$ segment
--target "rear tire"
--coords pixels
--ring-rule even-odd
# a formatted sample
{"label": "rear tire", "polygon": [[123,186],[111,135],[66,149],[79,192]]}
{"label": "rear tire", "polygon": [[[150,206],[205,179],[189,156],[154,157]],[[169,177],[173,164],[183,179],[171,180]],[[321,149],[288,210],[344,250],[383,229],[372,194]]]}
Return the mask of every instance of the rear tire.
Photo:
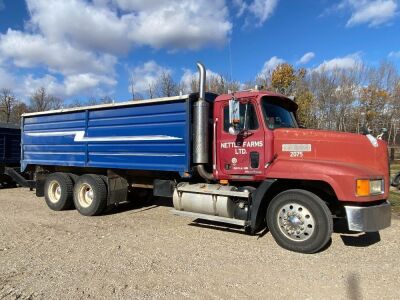
{"label": "rear tire", "polygon": [[317,252],[326,246],[331,237],[333,230],[333,222],[331,213],[325,202],[316,195],[308,191],[295,189],[279,193],[271,202],[267,211],[267,224],[270,231],[276,242],[282,247],[295,252],[306,253],[313,253]]}
{"label": "rear tire", "polygon": [[73,173],[68,173],[68,175],[71,179],[74,185],[75,185],[75,184],[78,180],[79,179],[79,175],[77,175]]}
{"label": "rear tire", "polygon": [[103,180],[100,176],[91,174],[87,174],[79,177],[75,185],[74,190],[74,203],[76,208],[82,215],[89,216],[93,216],[101,214],[104,210],[107,204],[107,187]]}
{"label": "rear tire", "polygon": [[73,183],[71,179],[67,174],[63,173],[54,173],[47,176],[45,182],[44,190],[45,196],[45,201],[49,208],[55,211],[59,211],[66,210],[72,207],[73,203]]}

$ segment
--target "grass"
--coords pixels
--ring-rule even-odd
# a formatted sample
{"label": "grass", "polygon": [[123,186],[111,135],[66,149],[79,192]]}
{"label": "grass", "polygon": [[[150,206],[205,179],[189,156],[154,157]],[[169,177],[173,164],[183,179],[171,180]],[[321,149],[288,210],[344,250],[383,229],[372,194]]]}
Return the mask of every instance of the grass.
{"label": "grass", "polygon": [[400,172],[400,162],[394,162],[396,163],[392,163],[391,166],[391,174],[393,175],[398,172]]}
{"label": "grass", "polygon": [[[391,192],[390,193],[389,200],[392,206],[394,212],[399,213],[400,213],[400,190],[394,189],[392,188]],[[391,173],[392,177],[399,172],[400,172],[400,163],[398,162],[396,163],[391,164]]]}

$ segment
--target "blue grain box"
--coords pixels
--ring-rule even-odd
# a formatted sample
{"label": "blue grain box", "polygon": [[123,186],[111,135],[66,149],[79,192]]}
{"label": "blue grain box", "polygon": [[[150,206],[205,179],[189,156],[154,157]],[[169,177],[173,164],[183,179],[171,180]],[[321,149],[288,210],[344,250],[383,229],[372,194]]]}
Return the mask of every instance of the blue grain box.
{"label": "blue grain box", "polygon": [[191,105],[193,95],[127,102],[28,114],[23,114],[22,125],[22,151],[21,172],[29,166],[39,165],[44,166],[61,166],[94,168],[179,172],[181,175],[190,171],[191,151]]}

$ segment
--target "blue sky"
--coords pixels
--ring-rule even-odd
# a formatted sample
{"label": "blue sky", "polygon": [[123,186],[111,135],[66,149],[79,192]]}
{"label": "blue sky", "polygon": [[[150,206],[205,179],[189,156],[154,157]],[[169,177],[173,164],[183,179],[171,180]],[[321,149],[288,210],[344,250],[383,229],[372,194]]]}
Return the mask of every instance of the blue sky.
{"label": "blue sky", "polygon": [[321,68],[350,68],[360,61],[373,66],[384,60],[390,60],[400,67],[400,8],[397,0],[340,0],[336,1],[320,0],[169,0],[25,0],[0,0],[0,87],[9,87],[23,100],[28,99],[31,92],[43,85],[49,92],[68,100],[83,99],[108,95],[119,101],[130,99],[129,78],[134,78],[136,92],[145,96],[148,85],[163,71],[171,72],[176,81],[185,82],[196,73],[195,62],[200,59],[211,72],[227,76],[242,82],[254,79],[259,73],[266,72],[278,64],[285,61],[299,66],[317,70]]}

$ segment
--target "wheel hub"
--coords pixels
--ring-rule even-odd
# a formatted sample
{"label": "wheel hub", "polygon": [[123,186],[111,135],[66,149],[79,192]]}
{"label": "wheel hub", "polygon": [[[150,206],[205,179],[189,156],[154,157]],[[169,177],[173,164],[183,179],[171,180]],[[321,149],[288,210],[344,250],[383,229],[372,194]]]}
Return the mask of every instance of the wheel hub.
{"label": "wheel hub", "polygon": [[91,200],[93,200],[93,190],[92,189],[88,189],[90,190],[86,191],[86,197],[90,199]]}
{"label": "wheel hub", "polygon": [[81,206],[85,208],[89,207],[92,203],[94,198],[94,194],[93,190],[89,184],[88,184],[85,183],[80,186],[78,195],[78,201]]}
{"label": "wheel hub", "polygon": [[53,180],[55,181],[51,181],[48,187],[48,194],[47,192],[50,201],[53,203],[57,203],[60,201],[62,192],[60,184],[57,181]]}
{"label": "wheel hub", "polygon": [[278,218],[278,224],[281,231],[285,236],[292,240],[297,241],[304,241],[310,238],[314,231],[315,224],[314,219],[312,215],[308,209],[304,206],[296,203],[290,203],[282,206],[279,211],[277,218]]}
{"label": "wheel hub", "polygon": [[61,193],[61,189],[59,185],[56,189],[55,193],[56,197],[60,197]]}
{"label": "wheel hub", "polygon": [[296,215],[291,215],[293,216],[288,217],[288,221],[291,225],[293,227],[297,227],[303,224],[302,220],[301,222],[301,217]]}

